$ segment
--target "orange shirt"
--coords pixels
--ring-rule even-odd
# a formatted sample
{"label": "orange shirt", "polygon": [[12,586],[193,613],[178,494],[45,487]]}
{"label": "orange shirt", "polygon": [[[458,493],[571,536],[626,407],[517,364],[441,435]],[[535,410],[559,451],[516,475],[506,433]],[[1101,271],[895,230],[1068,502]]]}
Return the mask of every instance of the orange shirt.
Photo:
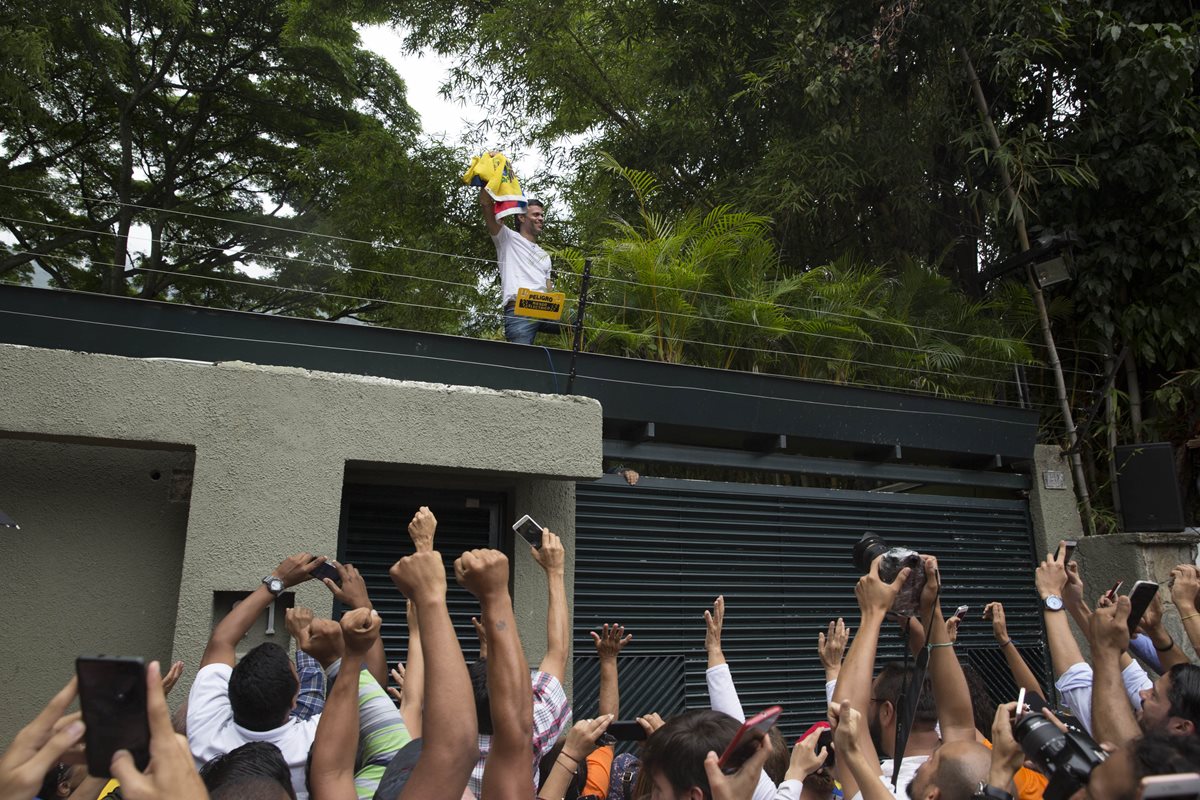
{"label": "orange shirt", "polygon": [[[1013,782],[1017,792],[1016,796],[1017,800],[1041,800],[1044,791],[1048,783],[1048,779],[1043,775],[1035,771],[1022,767],[1014,776]],[[993,744],[984,736],[983,743],[990,751]]]}
{"label": "orange shirt", "polygon": [[587,768],[587,780],[582,795],[595,795],[605,799],[609,793],[612,763],[615,755],[614,747],[610,746],[604,746],[596,749],[586,758]]}

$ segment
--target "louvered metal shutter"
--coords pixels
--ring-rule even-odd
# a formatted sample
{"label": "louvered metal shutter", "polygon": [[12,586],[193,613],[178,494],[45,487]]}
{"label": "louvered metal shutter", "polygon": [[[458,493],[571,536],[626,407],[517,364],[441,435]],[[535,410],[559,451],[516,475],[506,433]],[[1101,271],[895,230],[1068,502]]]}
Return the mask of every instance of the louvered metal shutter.
{"label": "louvered metal shutter", "polygon": [[[939,556],[943,578],[942,606],[949,612],[961,603],[971,608],[960,633],[958,653],[984,668],[998,694],[1007,675],[981,608],[996,599],[1005,603],[1009,631],[1044,684],[1045,665],[1039,602],[1032,585],[1033,553],[1027,505],[1020,501],[778,487],[644,478],[632,488],[615,476],[577,486],[577,532],[574,603],[575,673],[577,718],[596,714],[595,650],[589,632],[604,622],[622,622],[635,637],[621,657],[621,717],[707,706],[703,612],[719,593],[726,597],[724,650],[747,715],[777,703],[786,709],[781,725],[786,736],[795,737],[824,715],[824,675],[816,651],[817,633],[839,615],[856,626],[858,611],[853,590],[858,574],[851,562],[851,547],[867,529],[891,542]],[[891,625],[881,640],[879,661],[902,658],[902,648]]]}
{"label": "louvered metal shutter", "polygon": [[[478,655],[478,641],[470,617],[480,614],[478,601],[453,580],[452,562],[467,549],[498,546],[504,499],[502,495],[475,492],[414,489],[379,485],[347,484],[343,493],[342,518],[339,558],[356,566],[364,576],[373,603],[383,619],[382,634],[390,665],[407,658],[406,601],[388,577],[388,570],[397,559],[414,552],[406,527],[418,507],[428,505],[438,519],[435,546],[443,556],[450,577],[447,596],[449,611],[466,658],[473,661]],[[335,608],[334,618],[340,618],[342,609]]]}

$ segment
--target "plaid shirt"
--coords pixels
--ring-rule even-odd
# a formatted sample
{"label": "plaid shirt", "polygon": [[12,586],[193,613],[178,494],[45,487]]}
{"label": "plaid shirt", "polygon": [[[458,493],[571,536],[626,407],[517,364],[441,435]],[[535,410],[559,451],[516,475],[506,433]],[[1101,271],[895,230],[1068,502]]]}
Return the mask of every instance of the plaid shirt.
{"label": "plaid shirt", "polygon": [[296,653],[296,663],[299,680],[299,693],[296,704],[291,713],[292,717],[303,720],[309,719],[321,712],[325,703],[326,681],[325,672],[318,662],[310,656],[297,648]]}
{"label": "plaid shirt", "polygon": [[[541,759],[553,746],[571,721],[571,712],[563,687],[557,678],[545,672],[531,670],[531,679],[533,699],[533,778],[532,795],[536,795],[538,779],[538,765]],[[486,758],[490,750],[491,736],[479,735],[480,758],[472,772],[468,786],[478,799],[482,799],[482,781]]]}

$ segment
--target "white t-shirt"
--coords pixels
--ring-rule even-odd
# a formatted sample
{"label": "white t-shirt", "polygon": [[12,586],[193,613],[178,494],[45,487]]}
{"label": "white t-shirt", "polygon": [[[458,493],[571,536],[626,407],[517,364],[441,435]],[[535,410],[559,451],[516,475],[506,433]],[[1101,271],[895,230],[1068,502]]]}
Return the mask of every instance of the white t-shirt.
{"label": "white t-shirt", "polygon": [[307,758],[314,739],[320,715],[316,715],[308,720],[289,719],[283,726],[267,731],[253,731],[245,729],[234,722],[228,691],[232,668],[226,664],[209,664],[198,671],[189,695],[187,717],[187,734],[189,746],[198,768],[213,758],[252,741],[270,742],[278,747],[290,769],[292,782],[298,800],[307,800],[308,796],[305,774]]}
{"label": "white t-shirt", "polygon": [[526,288],[538,291],[545,291],[551,270],[551,260],[549,255],[538,245],[528,240],[506,225],[502,225],[500,231],[491,238],[496,248],[500,271],[503,305],[515,299],[519,288]]}

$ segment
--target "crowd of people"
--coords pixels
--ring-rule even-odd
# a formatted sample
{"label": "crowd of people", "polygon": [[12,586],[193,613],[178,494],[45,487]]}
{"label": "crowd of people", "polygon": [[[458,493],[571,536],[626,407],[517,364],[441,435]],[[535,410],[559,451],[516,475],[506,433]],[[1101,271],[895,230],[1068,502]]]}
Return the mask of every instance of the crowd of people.
{"label": "crowd of people", "polygon": [[[994,602],[984,611],[1024,699],[997,705],[976,673],[954,653],[958,619],[942,615],[938,561],[928,554],[885,581],[878,556],[854,586],[860,612],[856,630],[836,619],[818,636],[817,649],[825,671],[828,720],[789,747],[776,726],[749,727],[722,646],[725,598],[704,611],[709,706],[662,719],[657,713],[621,721],[618,664],[633,635],[616,623],[592,632],[600,673],[599,716],[574,721],[564,688],[570,637],[562,540],[548,529],[532,553],[548,578],[547,651],[535,670],[526,663],[509,590],[509,559],[498,550],[471,550],[453,561],[453,578],[479,600],[480,659],[467,663],[447,607],[448,572],[435,545],[437,519],[422,507],[407,528],[416,552],[397,560],[388,573],[407,603],[408,661],[389,670],[380,634],[383,623],[356,568],[331,562],[338,576],[321,579],[346,610],[339,621],[317,617],[307,608],[290,609],[286,625],[297,645],[294,661],[277,643],[260,644],[238,659],[234,647],[281,592],[313,577],[326,559],[301,553],[284,560],[212,630],[187,700],[172,715],[166,698],[182,667],[175,663],[164,677],[157,661],[144,670],[149,754],[116,751],[107,774],[87,775],[84,748],[89,737],[80,712],[67,713],[79,691],[73,678],[14,739],[0,759],[0,800],[200,798],[262,800],[610,799],[615,800],[1049,800],[1127,800],[1200,794],[1200,746],[1200,673],[1166,629],[1158,597],[1133,626],[1128,597],[1106,594],[1090,609],[1078,568],[1061,546],[1035,569],[1054,674],[1054,696],[1040,685],[1007,634],[1003,606]],[[1190,564],[1173,569],[1168,590],[1194,649],[1200,644],[1199,571]],[[875,663],[880,634],[890,618],[901,623],[913,654],[902,662]],[[920,594],[915,614],[896,618],[896,599],[907,586]],[[1073,619],[1090,644],[1090,660],[1085,659],[1070,626]],[[1174,775],[1167,794],[1152,776]]]}

